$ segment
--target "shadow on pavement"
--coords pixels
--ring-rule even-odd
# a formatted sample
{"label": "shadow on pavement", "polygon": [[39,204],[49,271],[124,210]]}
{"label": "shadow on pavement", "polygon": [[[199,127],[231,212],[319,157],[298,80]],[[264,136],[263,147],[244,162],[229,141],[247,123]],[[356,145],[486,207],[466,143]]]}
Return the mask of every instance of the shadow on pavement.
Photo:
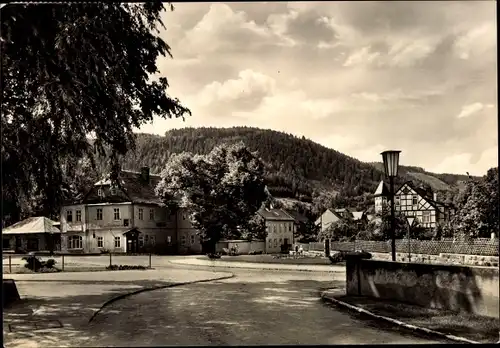
{"label": "shadow on pavement", "polygon": [[379,343],[439,343],[439,342],[417,337],[407,332],[377,325],[370,325],[349,314],[338,311],[323,302],[319,296],[322,290],[334,286],[343,286],[344,281],[299,280],[282,278],[277,274],[275,281],[247,281],[238,278],[202,284],[193,284],[177,288],[164,289],[138,294],[112,304],[99,313],[89,327],[97,342],[106,346],[206,345],[332,344]]}
{"label": "shadow on pavement", "polygon": [[[88,334],[87,325],[88,319],[107,301],[115,297],[141,288],[168,285],[172,283],[166,282],[145,280],[133,282],[120,282],[112,281],[108,282],[72,281],[47,281],[40,284],[40,282],[20,281],[16,282],[19,286],[22,299],[3,309],[4,323],[4,341],[8,347],[18,347],[41,346],[49,347],[78,346],[89,343],[91,338]],[[24,294],[29,293],[23,297],[23,288],[25,289]],[[36,291],[35,287],[41,288]]]}

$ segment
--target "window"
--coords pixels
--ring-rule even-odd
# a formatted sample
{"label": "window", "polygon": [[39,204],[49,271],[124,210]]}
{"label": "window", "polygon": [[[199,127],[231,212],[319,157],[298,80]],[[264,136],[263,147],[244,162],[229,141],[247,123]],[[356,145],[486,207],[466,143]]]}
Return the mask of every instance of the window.
{"label": "window", "polygon": [[120,209],[118,208],[114,208],[114,220],[120,220]]}
{"label": "window", "polygon": [[172,242],[172,237],[171,236],[167,236],[167,243],[171,244],[170,243]]}
{"label": "window", "polygon": [[292,231],[292,226],[290,223],[289,225],[288,228],[289,226],[288,230],[289,232]]}
{"label": "window", "polygon": [[97,193],[99,197],[102,197],[103,196],[103,192],[101,188],[99,188]]}
{"label": "window", "polygon": [[139,208],[138,213],[138,218],[139,220],[143,220],[143,212],[144,214],[143,208]]}
{"label": "window", "polygon": [[412,200],[412,205],[417,205],[417,196],[415,195],[413,195]]}
{"label": "window", "polygon": [[144,247],[144,238],[143,236],[139,236],[138,239],[139,247]]}
{"label": "window", "polygon": [[422,218],[422,222],[425,223],[430,223],[431,221],[431,215],[429,211],[424,211],[426,212],[423,212]]}
{"label": "window", "polygon": [[102,236],[98,236],[97,239],[97,247],[99,248],[103,248],[103,238]]}
{"label": "window", "polygon": [[154,220],[155,213],[154,209],[150,209],[149,212],[149,218],[150,220]]}
{"label": "window", "polygon": [[145,241],[145,244],[148,245],[149,243],[149,235],[145,235],[144,237]]}
{"label": "window", "polygon": [[129,219],[124,219],[123,222],[124,222],[124,226],[127,227],[129,226]]}
{"label": "window", "polygon": [[156,239],[154,235],[150,237],[150,244],[154,246],[156,241]]}
{"label": "window", "polygon": [[100,208],[99,207],[96,211],[96,220],[103,220],[103,210]]}
{"label": "window", "polygon": [[3,238],[3,242],[2,247],[3,250],[8,249],[10,249],[10,238]]}
{"label": "window", "polygon": [[268,248],[272,248],[272,239],[269,239],[268,242]]}
{"label": "window", "polygon": [[120,236],[116,236],[114,239],[114,247],[116,248],[120,248],[121,246],[121,238]]}
{"label": "window", "polygon": [[73,221],[72,216],[72,211],[70,210],[67,211],[67,216],[66,218],[67,222],[71,222]]}
{"label": "window", "polygon": [[400,205],[400,201],[399,197],[396,197],[395,200],[395,205],[398,206]]}
{"label": "window", "polygon": [[186,237],[187,236],[183,235],[181,237],[181,244],[182,246],[186,245]]}
{"label": "window", "polygon": [[190,241],[191,245],[194,245],[195,243],[195,235],[191,235],[190,237]]}
{"label": "window", "polygon": [[282,245],[282,239],[280,237],[279,241],[279,245]]}
{"label": "window", "polygon": [[76,210],[76,220],[77,222],[81,222],[81,210]]}
{"label": "window", "polygon": [[68,249],[83,249],[83,240],[81,236],[68,236]]}
{"label": "window", "polygon": [[182,215],[182,219],[185,220],[186,220],[186,215],[184,212]]}
{"label": "window", "polygon": [[277,239],[274,239],[274,247],[277,247],[278,245]]}

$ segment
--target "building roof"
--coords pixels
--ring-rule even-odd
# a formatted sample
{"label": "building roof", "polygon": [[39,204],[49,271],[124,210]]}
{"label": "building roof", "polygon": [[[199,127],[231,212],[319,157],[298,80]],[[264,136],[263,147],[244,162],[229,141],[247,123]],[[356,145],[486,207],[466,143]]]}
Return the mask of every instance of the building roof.
{"label": "building roof", "polygon": [[368,214],[367,216],[367,220],[370,221],[371,221],[377,216],[374,214]]}
{"label": "building roof", "polygon": [[2,230],[2,234],[24,234],[47,233],[60,233],[60,229],[55,226],[56,222],[42,216],[38,217],[31,217],[16,223]]}
{"label": "building roof", "polygon": [[329,212],[335,216],[339,219],[343,219],[345,218],[333,209],[326,209],[316,221],[315,223],[317,224],[321,222],[322,218],[322,216],[328,212]]}
{"label": "building roof", "polygon": [[[95,184],[83,199],[83,203],[105,203],[130,202],[140,204],[161,204],[161,200],[155,193],[155,188],[162,178],[158,175],[152,174],[149,175],[149,183],[144,183],[140,173],[126,170],[121,170],[118,177],[118,184],[119,186],[116,191],[111,191],[109,173],[106,177]],[[105,197],[99,196],[98,192],[100,188],[103,192]]]}
{"label": "building roof", "polygon": [[296,211],[292,210],[288,210],[287,213],[289,215],[298,223],[306,223],[310,220],[307,217],[300,213]]}
{"label": "building roof", "polygon": [[380,181],[379,185],[378,185],[376,190],[374,194],[375,197],[383,196],[384,197],[388,197],[390,193],[390,192],[387,186],[384,181]]}
{"label": "building roof", "polygon": [[262,216],[265,220],[286,221],[295,221],[295,219],[284,210],[282,209],[272,209],[260,208],[257,213]]}
{"label": "building roof", "polygon": [[353,218],[354,221],[361,220],[363,218],[364,214],[364,212],[352,212]]}

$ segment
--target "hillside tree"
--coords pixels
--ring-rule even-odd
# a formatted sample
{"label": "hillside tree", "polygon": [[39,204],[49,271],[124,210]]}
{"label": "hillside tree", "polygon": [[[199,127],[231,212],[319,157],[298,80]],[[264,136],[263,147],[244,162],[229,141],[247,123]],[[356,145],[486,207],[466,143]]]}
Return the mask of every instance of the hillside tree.
{"label": "hillside tree", "polygon": [[498,167],[490,169],[484,177],[478,180],[474,179],[468,180],[465,187],[457,199],[458,208],[451,221],[452,228],[455,236],[459,238],[465,238],[476,237],[488,238],[492,232],[498,233],[499,224],[498,219],[498,209],[499,205],[498,194]]}
{"label": "hillside tree", "polygon": [[220,145],[216,147],[207,155],[195,155],[188,153],[183,153],[171,156],[165,168],[161,174],[161,180],[155,190],[166,206],[184,208],[189,214],[190,221],[200,236],[206,252],[211,253],[215,252],[215,245],[220,239],[239,237],[243,230],[259,232],[262,225],[252,220],[260,207],[267,197],[264,179],[264,166],[257,154],[250,152],[243,143],[228,145]]}
{"label": "hillside tree", "polygon": [[[1,80],[2,175],[3,213],[15,221],[22,217],[25,203],[38,198],[38,213],[54,217],[64,196],[61,183],[73,176],[64,172],[64,164],[87,156],[91,161],[95,152],[103,154],[107,144],[114,154],[123,154],[135,146],[133,129],[153,120],[155,116],[164,118],[183,117],[191,113],[176,99],[166,94],[169,86],[166,76],[159,76],[157,62],[159,57],[170,55],[170,48],[160,36],[161,14],[164,8],[160,0],[134,4],[116,3],[19,4],[9,4],[1,8]],[[93,134],[94,140],[88,139]]]}

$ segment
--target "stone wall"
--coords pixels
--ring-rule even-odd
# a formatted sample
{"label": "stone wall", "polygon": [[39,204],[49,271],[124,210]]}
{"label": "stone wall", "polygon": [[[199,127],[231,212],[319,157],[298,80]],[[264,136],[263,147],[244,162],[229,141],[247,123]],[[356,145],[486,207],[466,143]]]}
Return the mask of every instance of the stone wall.
{"label": "stone wall", "polygon": [[499,317],[499,268],[473,267],[416,263],[406,263],[377,260],[362,260],[353,258],[347,260],[346,275],[346,287],[348,295],[358,295],[411,303],[430,308],[450,309],[458,312],[462,311],[490,317]]}
{"label": "stone wall", "polygon": [[[452,254],[442,253],[438,255],[420,254],[411,254],[409,258],[407,253],[396,253],[396,261],[401,262],[426,263],[437,264],[467,265],[472,266],[499,267],[499,256],[494,256],[469,255],[457,254]],[[391,253],[371,253],[374,260],[384,260],[391,261]]]}

